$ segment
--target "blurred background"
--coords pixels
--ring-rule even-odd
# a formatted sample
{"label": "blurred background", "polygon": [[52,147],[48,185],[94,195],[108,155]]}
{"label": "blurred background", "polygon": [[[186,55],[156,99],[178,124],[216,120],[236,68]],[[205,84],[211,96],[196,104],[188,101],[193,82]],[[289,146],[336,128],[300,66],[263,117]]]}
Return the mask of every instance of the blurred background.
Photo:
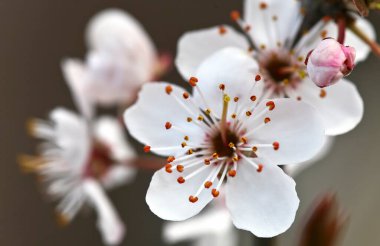
{"label": "blurred background", "polygon": [[[26,135],[25,124],[26,120],[32,117],[46,118],[48,112],[57,106],[64,106],[75,110],[71,96],[60,71],[60,60],[65,57],[84,57],[86,50],[83,34],[88,20],[100,10],[112,7],[119,7],[134,15],[143,25],[154,41],[158,49],[175,55],[177,41],[181,34],[187,31],[230,22],[229,14],[232,9],[241,10],[242,1],[199,0],[185,1],[172,0],[158,1],[126,0],[84,0],[80,1],[46,0],[2,0],[0,4],[0,167],[0,245],[102,245],[100,236],[95,225],[95,213],[81,214],[67,227],[59,227],[55,219],[53,205],[43,196],[34,176],[23,174],[16,162],[17,155],[24,153],[34,153],[36,142]],[[318,196],[328,191],[336,192],[339,202],[349,216],[349,223],[345,230],[343,245],[351,246],[364,245],[380,245],[380,143],[380,59],[372,55],[365,63],[359,64],[349,79],[355,82],[361,93],[365,103],[365,115],[363,121],[354,131],[337,138],[331,152],[325,158],[306,170],[296,177],[298,194],[301,200],[301,206],[295,223],[291,229],[280,237],[279,245],[294,245],[306,210]],[[152,173],[148,171],[140,171],[135,183],[112,190],[109,195],[127,226],[128,230],[123,245],[164,245],[161,238],[161,226],[163,221],[150,212],[145,202],[145,195]],[[177,82],[181,81],[179,74],[173,69],[162,80]],[[380,13],[372,13],[370,18],[380,34]],[[242,239],[249,236],[245,233],[241,233]],[[187,241],[177,245],[190,245]]]}

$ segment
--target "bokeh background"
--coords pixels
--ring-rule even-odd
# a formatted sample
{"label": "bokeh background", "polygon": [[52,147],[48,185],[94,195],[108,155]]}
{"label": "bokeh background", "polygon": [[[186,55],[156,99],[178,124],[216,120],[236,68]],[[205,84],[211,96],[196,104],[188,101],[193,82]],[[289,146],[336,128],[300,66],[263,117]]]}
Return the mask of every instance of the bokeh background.
{"label": "bokeh background", "polygon": [[[25,121],[31,117],[40,117],[45,118],[50,110],[57,106],[64,106],[75,110],[71,97],[60,70],[60,61],[65,57],[84,57],[86,50],[83,34],[87,21],[96,13],[104,8],[118,7],[128,11],[141,21],[159,49],[163,51],[168,51],[175,55],[177,39],[186,31],[230,22],[229,14],[232,9],[241,10],[243,0],[195,0],[189,1],[167,0],[162,1],[146,0],[83,0],[79,1],[49,0],[1,0],[0,5],[0,245],[101,245],[101,240],[95,225],[95,214],[90,212],[79,216],[67,227],[62,228],[57,225],[53,211],[53,206],[43,195],[33,175],[26,175],[21,172],[16,160],[18,153],[34,153],[35,141],[28,137],[25,128]],[[353,74],[349,77],[359,88],[365,102],[365,116],[360,125],[353,131],[336,139],[335,144],[328,156],[296,177],[297,187],[302,202],[294,227],[280,237],[280,245],[294,246],[306,208],[310,206],[316,197],[327,191],[336,191],[340,203],[351,219],[342,244],[347,246],[368,245],[380,245],[380,77],[380,59],[372,55],[364,64],[359,64]],[[161,238],[161,229],[162,221],[150,212],[145,202],[145,195],[152,173],[148,171],[141,171],[133,184],[112,190],[109,195],[129,228],[123,245],[164,245]],[[179,74],[174,69],[162,79],[176,82],[181,81]],[[370,18],[380,34],[380,14],[372,13]],[[243,232],[241,237],[248,237]],[[177,245],[189,245],[185,243]]]}

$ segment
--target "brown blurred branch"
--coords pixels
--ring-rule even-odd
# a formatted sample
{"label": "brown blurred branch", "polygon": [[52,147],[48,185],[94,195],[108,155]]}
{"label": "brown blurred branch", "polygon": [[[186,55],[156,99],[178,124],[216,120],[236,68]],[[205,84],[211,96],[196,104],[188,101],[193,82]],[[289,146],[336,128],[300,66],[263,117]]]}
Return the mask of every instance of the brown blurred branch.
{"label": "brown blurred branch", "polygon": [[339,208],[337,200],[335,194],[326,194],[315,203],[315,206],[310,212],[309,218],[306,221],[302,230],[301,238],[298,246],[336,246],[340,238],[344,227],[347,221],[347,217],[343,215]]}

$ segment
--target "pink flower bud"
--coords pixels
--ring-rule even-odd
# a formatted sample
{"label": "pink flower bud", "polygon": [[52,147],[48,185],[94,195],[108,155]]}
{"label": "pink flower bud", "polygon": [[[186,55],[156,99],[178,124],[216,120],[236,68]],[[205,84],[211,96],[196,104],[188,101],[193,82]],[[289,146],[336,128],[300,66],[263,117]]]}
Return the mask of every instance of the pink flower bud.
{"label": "pink flower bud", "polygon": [[339,81],[342,77],[346,76],[353,70],[354,66],[355,54],[355,50],[353,47],[345,46],[341,44],[334,39],[328,38],[322,41],[317,47],[309,53],[307,58],[305,62],[307,66],[308,75],[316,85],[320,87],[324,87],[332,85]]}

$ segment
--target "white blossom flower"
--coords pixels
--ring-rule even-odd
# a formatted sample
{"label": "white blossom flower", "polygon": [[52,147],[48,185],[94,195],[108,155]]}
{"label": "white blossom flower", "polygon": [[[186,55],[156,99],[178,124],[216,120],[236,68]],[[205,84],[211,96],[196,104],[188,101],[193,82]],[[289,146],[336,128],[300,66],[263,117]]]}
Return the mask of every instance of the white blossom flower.
{"label": "white blossom flower", "polygon": [[[329,36],[336,37],[337,27],[335,23],[331,21],[322,20],[297,41],[296,37],[303,18],[300,8],[300,1],[288,0],[246,0],[244,8],[244,19],[240,18],[239,12],[232,12],[231,16],[245,32],[245,36],[237,32],[233,28],[223,25],[202,30],[189,32],[182,36],[178,45],[178,53],[176,59],[176,64],[183,77],[187,78],[193,74],[204,59],[225,47],[236,47],[250,53],[252,58],[258,61],[265,83],[266,97],[271,98],[287,97],[297,99],[309,103],[318,110],[323,118],[327,135],[336,135],[345,133],[354,128],[362,119],[363,111],[363,102],[354,84],[345,79],[333,86],[322,89],[316,86],[307,75],[306,67],[303,63],[308,52],[316,47],[322,39]],[[356,62],[365,60],[371,48],[363,42],[351,31],[347,29],[345,44],[356,48]],[[354,15],[356,26],[371,39],[375,39],[375,31],[369,22]],[[247,42],[247,36],[251,43]]]}
{"label": "white blossom flower", "polygon": [[171,244],[178,243],[184,241],[191,241],[191,245],[196,246],[207,246],[211,245],[226,246],[234,246],[238,245],[238,236],[237,231],[233,226],[228,210],[225,208],[223,199],[219,199],[211,205],[212,206],[198,216],[185,221],[175,222],[166,222],[164,225],[163,232],[164,242]]}
{"label": "white blossom flower", "polygon": [[40,146],[38,156],[23,156],[21,160],[22,167],[27,171],[35,172],[46,186],[46,191],[49,196],[58,202],[57,211],[61,222],[66,223],[72,220],[81,208],[86,204],[92,206],[96,211],[98,215],[97,225],[106,244],[117,244],[123,239],[125,228],[115,209],[107,197],[103,189],[108,189],[132,181],[135,175],[135,169],[128,165],[128,161],[135,157],[135,153],[125,140],[122,127],[115,118],[105,117],[99,118],[91,128],[85,118],[63,108],[55,108],[50,115],[50,121],[38,120],[31,121],[30,130],[34,136],[44,140]]}
{"label": "white blossom flower", "polygon": [[187,219],[199,213],[213,198],[218,197],[222,184],[226,180],[226,204],[235,226],[247,230],[260,237],[271,237],[283,232],[292,224],[299,203],[293,179],[285,174],[278,164],[297,163],[311,159],[323,145],[324,137],[323,123],[314,109],[305,103],[290,99],[261,100],[263,84],[258,74],[258,64],[244,53],[234,48],[226,48],[204,61],[189,82],[194,89],[193,96],[178,86],[164,82],[147,84],[143,86],[136,104],[125,111],[124,120],[131,135],[145,145],[144,150],[168,157],[166,166],[154,174],[145,199],[153,213],[166,220],[178,221]]}
{"label": "white blossom flower", "polygon": [[121,105],[125,105],[130,103],[135,99],[136,95],[142,84],[151,80],[161,73],[167,67],[167,60],[165,56],[159,57],[152,41],[144,29],[137,20],[126,12],[116,9],[109,9],[101,12],[93,17],[87,28],[86,37],[89,51],[85,62],[75,59],[65,59],[62,65],[66,79],[82,109],[87,115],[91,115],[92,111],[91,104],[99,104],[104,106]]}

